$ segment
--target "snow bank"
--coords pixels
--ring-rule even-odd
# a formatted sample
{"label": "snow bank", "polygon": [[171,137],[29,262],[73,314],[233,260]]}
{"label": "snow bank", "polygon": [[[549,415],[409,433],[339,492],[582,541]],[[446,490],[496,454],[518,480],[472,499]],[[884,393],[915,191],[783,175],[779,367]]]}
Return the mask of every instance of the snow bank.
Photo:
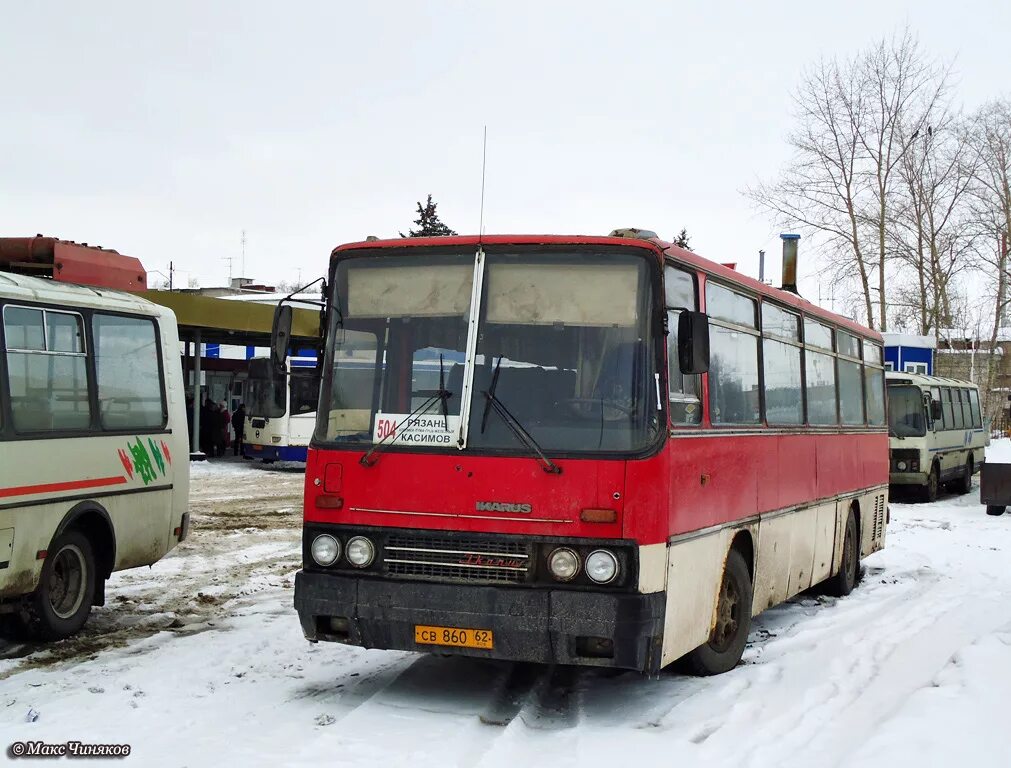
{"label": "snow bank", "polygon": [[992,440],[990,445],[986,449],[986,461],[993,463],[1011,463],[1011,438],[1001,438]]}

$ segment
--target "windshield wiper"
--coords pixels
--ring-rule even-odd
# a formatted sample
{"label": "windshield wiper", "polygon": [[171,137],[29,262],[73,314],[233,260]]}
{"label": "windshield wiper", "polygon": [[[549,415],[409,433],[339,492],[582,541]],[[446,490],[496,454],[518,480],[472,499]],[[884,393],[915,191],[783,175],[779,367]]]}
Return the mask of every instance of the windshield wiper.
{"label": "windshield wiper", "polygon": [[545,455],[538,443],[512,414],[495,394],[502,358],[500,357],[495,369],[489,389],[483,392],[486,399],[486,404],[482,419],[481,433],[484,433],[490,409],[494,409],[521,443],[525,445],[534,453],[537,460],[542,463],[544,471],[553,474],[561,474],[561,468]]}
{"label": "windshield wiper", "polygon": [[419,394],[429,394],[428,398],[418,407],[396,425],[393,430],[388,433],[379,442],[375,444],[359,459],[359,463],[367,467],[373,466],[376,462],[369,460],[391,437],[405,434],[415,427],[419,422],[415,418],[425,414],[437,401],[441,401],[443,406],[443,414],[447,433],[448,431],[448,407],[447,402],[452,393],[441,387],[437,390],[428,390],[420,391]]}

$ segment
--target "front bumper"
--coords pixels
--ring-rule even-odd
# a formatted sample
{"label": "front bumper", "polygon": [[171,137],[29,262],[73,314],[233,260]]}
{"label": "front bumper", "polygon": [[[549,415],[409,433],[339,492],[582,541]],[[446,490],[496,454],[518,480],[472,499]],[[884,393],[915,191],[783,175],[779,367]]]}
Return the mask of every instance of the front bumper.
{"label": "front bumper", "polygon": [[245,457],[253,459],[265,459],[269,461],[286,461],[307,462],[307,446],[278,446],[244,443],[243,448],[243,453]]}
{"label": "front bumper", "polygon": [[926,485],[928,475],[924,472],[891,472],[889,476],[889,485],[916,485],[921,486]]}
{"label": "front bumper", "polygon": [[[380,649],[437,652],[514,661],[605,666],[655,672],[659,670],[664,619],[664,593],[633,594],[392,581],[360,577],[299,571],[296,576],[294,602],[306,638]],[[487,650],[416,644],[414,630],[416,624],[490,630],[494,633],[494,649]],[[346,631],[335,632],[329,619],[346,618]]]}

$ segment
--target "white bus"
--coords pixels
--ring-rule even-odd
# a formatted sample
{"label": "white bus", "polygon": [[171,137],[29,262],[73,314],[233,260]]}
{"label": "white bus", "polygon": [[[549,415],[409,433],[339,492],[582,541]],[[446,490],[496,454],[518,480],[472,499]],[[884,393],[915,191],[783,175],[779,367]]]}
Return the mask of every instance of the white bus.
{"label": "white bus", "polygon": [[[266,358],[254,358],[249,361],[243,456],[252,459],[260,459],[268,464],[277,460],[306,462],[308,446],[314,430],[319,393],[319,378],[314,375],[317,362],[315,357],[301,356],[289,359],[284,391],[274,389],[269,372],[270,361]],[[270,412],[281,415],[269,416]]]}
{"label": "white bus", "polygon": [[935,501],[941,484],[948,484],[956,493],[965,494],[971,491],[972,477],[984,462],[984,448],[988,441],[988,434],[983,425],[978,388],[970,382],[939,377],[897,372],[886,372],[890,445],[890,472],[889,481],[891,486],[915,486],[924,501]]}
{"label": "white bus", "polygon": [[0,626],[4,635],[54,641],[82,628],[93,605],[104,605],[105,582],[113,571],[154,563],[187,536],[189,474],[187,428],[177,326],[173,312],[132,295],[0,272],[0,554]]}

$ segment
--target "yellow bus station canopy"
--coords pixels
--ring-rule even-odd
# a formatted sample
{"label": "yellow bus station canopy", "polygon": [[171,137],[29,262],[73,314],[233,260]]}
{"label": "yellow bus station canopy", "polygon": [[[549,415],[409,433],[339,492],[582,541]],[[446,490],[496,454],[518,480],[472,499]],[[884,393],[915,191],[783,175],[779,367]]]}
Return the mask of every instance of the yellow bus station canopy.
{"label": "yellow bus station canopy", "polygon": [[[141,297],[170,309],[175,313],[181,340],[193,341],[195,332],[199,332],[201,343],[218,343],[242,345],[268,346],[276,305],[247,301],[226,299],[186,292],[149,290],[135,293]],[[314,342],[320,339],[320,316],[318,310],[294,307],[291,335],[293,339],[300,339]]]}

